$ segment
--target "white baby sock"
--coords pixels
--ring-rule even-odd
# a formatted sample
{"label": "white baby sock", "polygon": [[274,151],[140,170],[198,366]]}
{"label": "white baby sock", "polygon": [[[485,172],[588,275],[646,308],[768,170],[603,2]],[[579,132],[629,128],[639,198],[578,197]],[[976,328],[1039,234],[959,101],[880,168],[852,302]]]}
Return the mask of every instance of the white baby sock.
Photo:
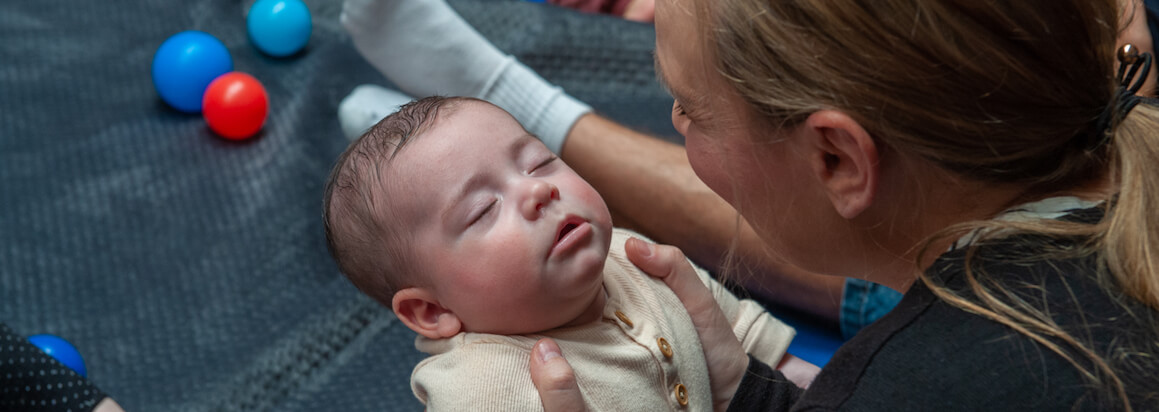
{"label": "white baby sock", "polygon": [[554,152],[559,152],[569,130],[580,116],[591,111],[590,107],[566,94],[560,88],[549,83],[529,68],[497,49],[442,0],[347,0],[344,4],[341,20],[359,52],[375,67],[405,92],[414,96],[444,95],[477,97],[491,102],[511,113],[528,131],[537,136]]}
{"label": "white baby sock", "polygon": [[365,84],[357,87],[339,103],[339,119],[344,135],[350,140],[356,139],[381,120],[388,115],[398,111],[399,107],[413,100],[411,97],[399,92],[374,85]]}

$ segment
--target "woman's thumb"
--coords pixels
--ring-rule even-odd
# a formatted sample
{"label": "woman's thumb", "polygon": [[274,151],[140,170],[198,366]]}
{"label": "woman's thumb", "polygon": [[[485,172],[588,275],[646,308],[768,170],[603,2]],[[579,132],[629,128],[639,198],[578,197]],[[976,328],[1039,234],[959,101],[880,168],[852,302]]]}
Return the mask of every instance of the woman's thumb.
{"label": "woman's thumb", "polygon": [[574,372],[562,354],[557,344],[552,339],[540,339],[532,348],[530,367],[531,378],[539,394],[545,412],[582,412],[587,410],[575,377]]}

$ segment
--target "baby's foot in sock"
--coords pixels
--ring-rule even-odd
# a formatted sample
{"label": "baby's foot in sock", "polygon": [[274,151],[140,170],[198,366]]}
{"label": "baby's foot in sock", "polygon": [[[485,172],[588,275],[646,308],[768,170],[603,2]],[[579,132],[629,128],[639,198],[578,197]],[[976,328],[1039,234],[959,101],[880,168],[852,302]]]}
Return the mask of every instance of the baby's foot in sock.
{"label": "baby's foot in sock", "polygon": [[344,3],[341,20],[359,52],[384,75],[408,94],[421,97],[433,95],[464,96],[481,96],[497,75],[512,59],[496,48],[465,21],[443,0],[348,0]]}
{"label": "baby's foot in sock", "polygon": [[385,117],[398,111],[399,107],[411,101],[411,97],[396,91],[373,85],[365,84],[357,87],[340,103],[338,113],[343,133],[349,141],[356,139]]}

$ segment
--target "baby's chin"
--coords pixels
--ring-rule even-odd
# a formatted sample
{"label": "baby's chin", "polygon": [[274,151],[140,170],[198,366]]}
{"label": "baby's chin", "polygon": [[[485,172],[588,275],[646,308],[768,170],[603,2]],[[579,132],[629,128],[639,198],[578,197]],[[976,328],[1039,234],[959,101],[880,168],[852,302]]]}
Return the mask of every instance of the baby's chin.
{"label": "baby's chin", "polygon": [[591,254],[581,256],[577,256],[577,268],[580,272],[579,279],[585,280],[583,284],[593,285],[597,283],[602,283],[603,270],[609,255],[610,236],[605,239],[599,239],[604,244]]}

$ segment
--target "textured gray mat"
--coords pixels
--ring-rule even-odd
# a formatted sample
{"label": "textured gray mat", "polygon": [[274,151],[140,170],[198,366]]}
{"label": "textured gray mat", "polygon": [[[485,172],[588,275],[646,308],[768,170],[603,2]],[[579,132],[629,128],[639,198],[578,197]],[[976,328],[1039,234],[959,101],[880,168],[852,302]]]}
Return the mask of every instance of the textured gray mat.
{"label": "textured gray mat", "polygon": [[[413,334],[396,322],[390,313],[357,293],[339,274],[326,253],[319,216],[322,184],[333,161],[345,144],[335,117],[337,102],[358,84],[385,82],[355,52],[336,21],[341,1],[306,0],[314,15],[314,32],[306,52],[286,59],[264,58],[246,40],[243,13],[249,2],[224,0],[99,2],[17,0],[0,2],[0,320],[22,334],[51,333],[70,339],[84,355],[93,382],[135,411],[264,410],[419,410],[408,388],[409,369],[422,357],[412,347]],[[652,32],[648,26],[515,1],[460,0],[451,2],[482,32],[581,99],[630,126],[671,136],[667,96],[651,79]],[[200,117],[169,110],[155,95],[148,70],[154,51],[167,36],[188,29],[204,30],[220,38],[231,51],[236,68],[260,78],[270,94],[271,114],[260,138],[244,143],[227,142],[210,134]]]}

